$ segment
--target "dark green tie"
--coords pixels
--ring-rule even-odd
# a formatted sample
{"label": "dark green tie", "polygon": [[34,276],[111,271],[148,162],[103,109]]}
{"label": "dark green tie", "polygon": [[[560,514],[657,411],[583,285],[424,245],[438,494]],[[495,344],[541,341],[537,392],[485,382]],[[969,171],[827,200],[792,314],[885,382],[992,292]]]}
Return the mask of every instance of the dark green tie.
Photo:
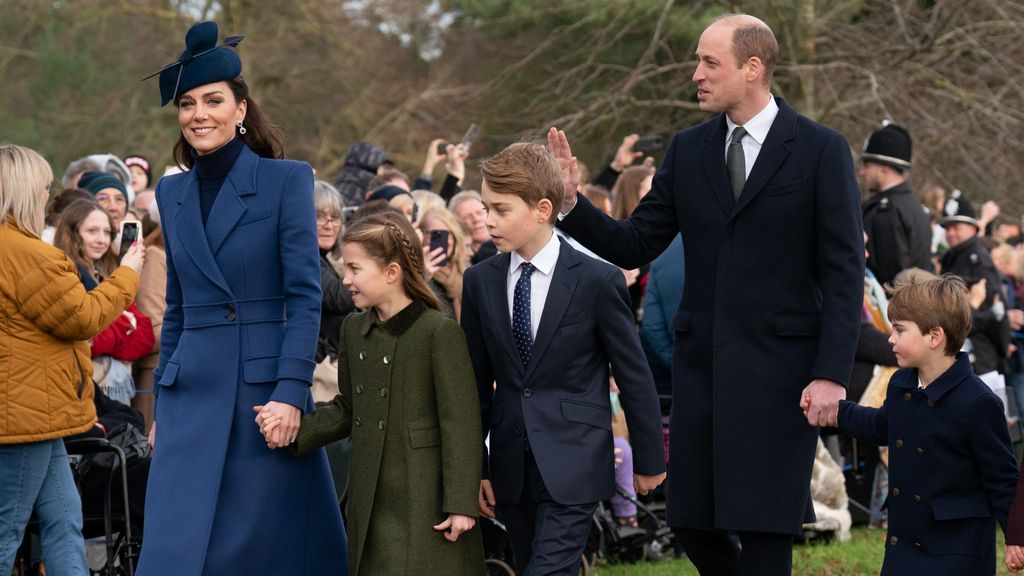
{"label": "dark green tie", "polygon": [[737,126],[734,130],[731,136],[730,143],[727,153],[727,168],[734,198],[738,200],[744,186],[746,178],[746,168],[743,147],[741,142],[743,137],[747,134],[746,130],[742,127]]}

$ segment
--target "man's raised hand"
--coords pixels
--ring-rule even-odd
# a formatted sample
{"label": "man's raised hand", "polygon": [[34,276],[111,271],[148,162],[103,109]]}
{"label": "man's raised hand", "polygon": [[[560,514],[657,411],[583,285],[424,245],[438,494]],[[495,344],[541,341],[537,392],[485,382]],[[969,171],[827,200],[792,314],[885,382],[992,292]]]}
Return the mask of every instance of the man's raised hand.
{"label": "man's raised hand", "polygon": [[548,146],[558,163],[563,175],[564,195],[561,210],[561,214],[566,214],[575,206],[577,199],[577,193],[580,183],[579,170],[577,160],[573,155],[564,132],[553,127],[548,131]]}

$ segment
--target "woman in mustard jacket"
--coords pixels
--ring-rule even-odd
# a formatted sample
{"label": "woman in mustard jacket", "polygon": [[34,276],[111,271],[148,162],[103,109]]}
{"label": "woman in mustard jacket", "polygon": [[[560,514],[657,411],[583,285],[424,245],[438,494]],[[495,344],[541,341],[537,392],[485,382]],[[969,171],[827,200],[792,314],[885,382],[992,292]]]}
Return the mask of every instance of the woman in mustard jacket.
{"label": "woman in mustard jacket", "polygon": [[132,248],[115,271],[92,292],[86,292],[79,279],[74,264],[61,251],[39,240],[52,174],[47,162],[32,149],[0,144],[0,348],[0,459],[0,574],[10,574],[14,557],[33,509],[40,521],[43,555],[49,574],[88,575],[82,536],[81,504],[74,484],[62,438],[89,430],[96,422],[89,346],[85,342],[112,323],[134,299],[145,254],[141,244]]}

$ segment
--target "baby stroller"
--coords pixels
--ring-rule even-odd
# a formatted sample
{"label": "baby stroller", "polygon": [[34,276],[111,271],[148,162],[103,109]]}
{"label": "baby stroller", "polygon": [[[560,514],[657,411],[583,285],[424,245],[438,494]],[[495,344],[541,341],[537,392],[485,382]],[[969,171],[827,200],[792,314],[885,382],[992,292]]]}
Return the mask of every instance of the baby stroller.
{"label": "baby stroller", "polygon": [[616,521],[607,502],[600,503],[594,514],[589,538],[584,554],[584,566],[593,566],[598,559],[604,559],[612,562],[633,563],[648,560],[654,561],[662,558],[666,552],[673,550],[673,533],[664,520],[664,505],[660,503],[645,503],[617,486],[616,490],[619,495],[631,501],[637,508],[638,527],[620,526]]}
{"label": "baby stroller", "polygon": [[497,519],[492,519],[481,516],[479,525],[483,541],[485,556],[485,575],[490,576],[516,576],[514,556],[505,525]]}

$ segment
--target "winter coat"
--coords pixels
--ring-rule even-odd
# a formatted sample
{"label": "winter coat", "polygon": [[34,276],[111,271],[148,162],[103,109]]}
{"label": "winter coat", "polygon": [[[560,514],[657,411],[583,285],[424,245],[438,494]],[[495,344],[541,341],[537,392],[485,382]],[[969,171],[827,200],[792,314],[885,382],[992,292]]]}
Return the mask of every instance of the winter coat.
{"label": "winter coat", "polygon": [[130,268],[120,267],[92,292],[87,292],[79,280],[75,265],[59,250],[17,227],[8,219],[0,224],[0,372],[0,444],[20,444],[64,437],[89,430],[96,420],[91,381],[92,369],[88,340],[114,321],[134,298],[139,285],[139,276]]}
{"label": "winter coat", "polygon": [[381,576],[438,573],[475,576],[483,571],[483,553],[479,526],[464,534],[453,544],[432,528],[450,514],[478,516],[477,495],[480,482],[482,453],[478,398],[464,335],[456,323],[417,300],[383,323],[372,310],[348,316],[342,329],[339,375],[340,393],[330,405],[303,417],[295,450],[300,454],[351,435],[352,452],[346,512],[349,534],[350,574]]}

